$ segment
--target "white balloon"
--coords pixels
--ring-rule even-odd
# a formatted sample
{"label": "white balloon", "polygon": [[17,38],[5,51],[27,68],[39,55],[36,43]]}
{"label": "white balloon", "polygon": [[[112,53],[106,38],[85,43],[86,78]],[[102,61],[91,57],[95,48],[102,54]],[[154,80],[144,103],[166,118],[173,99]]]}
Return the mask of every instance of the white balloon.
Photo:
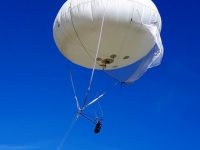
{"label": "white balloon", "polygon": [[96,69],[103,69],[99,64],[107,63],[106,70],[124,67],[134,63],[148,54],[155,44],[154,38],[149,30],[146,26],[155,23],[160,32],[161,28],[161,17],[154,3],[150,0],[68,0],[60,9],[55,19],[53,27],[53,34],[57,47],[64,56],[75,64],[88,68],[93,68],[93,66],[97,48],[104,11],[105,11],[105,18],[103,26],[101,41],[97,59]]}

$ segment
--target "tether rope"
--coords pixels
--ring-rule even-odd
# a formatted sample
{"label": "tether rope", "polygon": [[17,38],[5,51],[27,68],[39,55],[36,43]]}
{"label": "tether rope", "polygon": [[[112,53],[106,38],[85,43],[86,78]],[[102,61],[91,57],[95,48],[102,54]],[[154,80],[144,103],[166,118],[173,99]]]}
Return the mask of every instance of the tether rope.
{"label": "tether rope", "polygon": [[116,86],[119,82],[116,82],[115,84],[110,87],[107,91],[100,95],[89,103],[82,108],[81,110],[85,110],[84,109],[92,104],[98,100],[102,97],[110,90]]}
{"label": "tether rope", "polygon": [[101,112],[101,118],[103,118],[103,111],[99,101],[98,100],[98,104]]}
{"label": "tether rope", "polygon": [[105,15],[106,9],[104,10],[103,19],[102,20],[100,33],[99,38],[97,49],[95,58],[94,62],[91,76],[88,88],[86,94],[83,105],[81,109],[85,106],[87,100],[90,90],[90,89],[92,82],[94,74],[94,73],[95,68],[96,64],[97,59],[96,61],[97,58],[100,45],[102,33],[104,22]]}
{"label": "tether rope", "polygon": [[87,50],[87,49],[82,42],[75,28],[75,26],[73,22],[73,17],[72,16],[71,9],[74,9],[72,8],[71,8],[71,4],[72,0],[71,0],[69,8],[70,8],[70,11],[69,11],[71,18],[71,22],[75,32],[79,41],[81,45],[85,51],[90,57],[90,58],[94,60],[93,58]]}
{"label": "tether rope", "polygon": [[75,124],[75,122],[76,122],[78,118],[77,115],[76,115],[74,119],[66,133],[59,146],[57,149],[58,150],[60,150],[67,138],[70,132]]}
{"label": "tether rope", "polygon": [[72,76],[70,68],[68,66],[68,69],[70,76],[72,86],[74,94],[74,97],[76,101],[77,109],[80,110],[79,101],[78,103],[78,98],[77,98],[75,89]]}

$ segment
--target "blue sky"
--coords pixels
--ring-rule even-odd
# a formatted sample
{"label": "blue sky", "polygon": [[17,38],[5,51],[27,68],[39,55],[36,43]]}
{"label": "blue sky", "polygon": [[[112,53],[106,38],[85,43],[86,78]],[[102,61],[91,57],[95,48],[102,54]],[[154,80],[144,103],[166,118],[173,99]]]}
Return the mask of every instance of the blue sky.
{"label": "blue sky", "polygon": [[[199,26],[199,12],[198,10],[200,2],[196,0],[186,1],[165,1],[153,0],[158,8],[161,15],[163,24],[161,35],[165,51],[163,60],[160,66],[149,70],[142,78],[130,86],[123,86],[122,91],[119,85],[102,98],[100,102],[104,113],[103,127],[100,133],[96,135],[93,133],[94,125],[82,118],[78,119],[62,148],[72,150],[82,149],[87,150],[93,149],[98,150],[175,150],[199,150],[200,128],[200,94],[199,63],[200,48],[199,37],[200,33]],[[52,32],[52,28],[55,16],[65,0],[49,1],[45,0],[41,1],[9,0],[7,1],[2,1],[0,7],[0,71],[0,150],[53,150],[57,149],[65,134],[74,118],[77,111],[68,72],[68,61],[61,55],[54,42]],[[79,100],[83,99],[89,81],[90,71],[84,71],[81,75],[77,73],[73,75]],[[87,109],[94,114],[94,111],[100,114],[98,105],[94,105]],[[72,65],[72,71],[82,71],[82,68]],[[98,73],[95,77],[93,87],[98,83]],[[91,97],[96,94],[91,91]],[[109,79],[105,78],[106,83]]]}

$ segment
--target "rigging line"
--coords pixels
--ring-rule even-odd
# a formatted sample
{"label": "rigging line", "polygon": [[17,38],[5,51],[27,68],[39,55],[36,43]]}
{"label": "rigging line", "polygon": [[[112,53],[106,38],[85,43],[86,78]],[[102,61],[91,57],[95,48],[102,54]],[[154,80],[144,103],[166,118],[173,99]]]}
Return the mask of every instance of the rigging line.
{"label": "rigging line", "polygon": [[74,97],[76,101],[77,109],[80,110],[79,101],[78,103],[78,98],[77,98],[75,89],[72,76],[71,71],[68,65],[68,69],[70,76],[71,82],[74,94]]}
{"label": "rigging line", "polygon": [[[95,113],[95,117],[98,118],[97,115],[96,109],[94,109]],[[98,89],[97,92],[94,98],[95,99],[96,98],[98,94]]]}
{"label": "rigging line", "polygon": [[82,115],[87,116],[92,118],[96,118],[96,117],[83,113],[79,113]]}
{"label": "rigging line", "polygon": [[[94,99],[97,98],[98,94],[99,89],[98,91],[97,89],[97,92],[94,98]],[[96,107],[94,111],[95,111],[95,117],[98,118],[96,110]]]}
{"label": "rigging line", "polygon": [[84,109],[92,104],[98,100],[102,97],[109,91],[116,86],[119,82],[117,82],[113,85],[105,92],[92,101],[82,108],[81,110],[85,110]]}
{"label": "rigging line", "polygon": [[[103,75],[104,75],[101,71],[101,75],[98,81],[99,81],[97,91],[95,97],[92,99],[96,99],[99,93],[100,85],[101,82],[102,84]],[[95,114],[97,118],[97,116],[96,109],[95,110]]]}
{"label": "rigging line", "polygon": [[93,123],[96,124],[95,122],[96,120],[95,118],[95,121],[93,121],[89,118],[83,114],[81,113],[79,114],[88,120]]}
{"label": "rigging line", "polygon": [[122,83],[121,82],[123,81],[120,81],[114,77],[110,75],[106,72],[105,71],[104,69],[102,70],[103,72],[104,73],[118,82]]}
{"label": "rigging line", "polygon": [[[122,43],[121,49],[120,50],[118,54],[118,56],[120,56],[125,43],[128,33],[129,30],[132,22],[132,18],[127,29],[126,34]],[[117,63],[118,61],[120,59],[117,59]]]}
{"label": "rigging line", "polygon": [[77,114],[74,119],[66,133],[59,146],[57,149],[58,150],[60,150],[67,138],[70,132],[75,124],[75,122],[76,122],[78,118],[77,119]]}
{"label": "rigging line", "polygon": [[[77,37],[83,48],[93,61],[94,59],[93,58],[87,50],[86,48],[81,41],[81,40],[76,30],[73,22],[71,10],[72,8],[71,9],[71,4],[72,0],[70,3],[70,13],[72,25],[77,36]],[[96,63],[100,65],[97,61]]]}
{"label": "rigging line", "polygon": [[106,9],[107,8],[105,8],[102,21],[100,33],[99,38],[98,44],[96,52],[96,54],[94,62],[91,76],[88,88],[86,94],[83,105],[81,109],[85,106],[86,102],[87,99],[89,94],[91,85],[93,78],[95,68],[96,64],[97,59],[96,61],[97,58],[100,45],[102,33],[104,22],[105,15]]}
{"label": "rigging line", "polygon": [[103,111],[99,101],[98,100],[98,104],[101,111],[101,117],[103,117]]}

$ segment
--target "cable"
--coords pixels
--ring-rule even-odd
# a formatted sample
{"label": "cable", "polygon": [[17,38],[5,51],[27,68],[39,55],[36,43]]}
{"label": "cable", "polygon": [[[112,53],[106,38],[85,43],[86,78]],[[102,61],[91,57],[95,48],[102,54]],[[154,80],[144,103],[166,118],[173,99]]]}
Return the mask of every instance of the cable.
{"label": "cable", "polygon": [[81,109],[85,106],[86,102],[87,99],[89,94],[91,85],[93,78],[95,67],[96,63],[97,59],[96,61],[97,58],[100,45],[102,33],[104,22],[104,21],[106,10],[104,10],[104,13],[101,26],[100,34],[98,44],[95,58],[92,72],[89,84],[86,94],[83,105]]}
{"label": "cable", "polygon": [[107,91],[100,95],[89,103],[81,109],[81,111],[85,109],[85,108],[89,106],[98,100],[102,97],[110,90],[116,86],[119,82],[117,82],[112,86],[107,90]]}
{"label": "cable", "polygon": [[99,101],[98,100],[98,104],[101,111],[101,119],[103,116],[103,111]]}
{"label": "cable", "polygon": [[78,111],[79,109],[80,111],[79,101],[78,103],[78,98],[77,98],[75,89],[72,76],[71,71],[68,65],[68,69],[70,76],[71,82],[74,94],[74,97],[76,101]]}
{"label": "cable", "polygon": [[67,138],[74,125],[78,118],[77,115],[76,115],[74,119],[66,133],[60,144],[57,149],[58,150],[60,150]]}
{"label": "cable", "polygon": [[[70,5],[69,9],[70,7],[70,12],[69,10],[71,18],[71,22],[75,32],[80,43],[85,51],[90,57],[90,58],[94,60],[93,58],[87,50],[87,49],[82,42],[75,28],[75,27],[72,16],[71,10],[72,8],[71,9],[71,4],[72,0],[71,0]],[[99,65],[100,65],[100,64],[99,63]]]}

